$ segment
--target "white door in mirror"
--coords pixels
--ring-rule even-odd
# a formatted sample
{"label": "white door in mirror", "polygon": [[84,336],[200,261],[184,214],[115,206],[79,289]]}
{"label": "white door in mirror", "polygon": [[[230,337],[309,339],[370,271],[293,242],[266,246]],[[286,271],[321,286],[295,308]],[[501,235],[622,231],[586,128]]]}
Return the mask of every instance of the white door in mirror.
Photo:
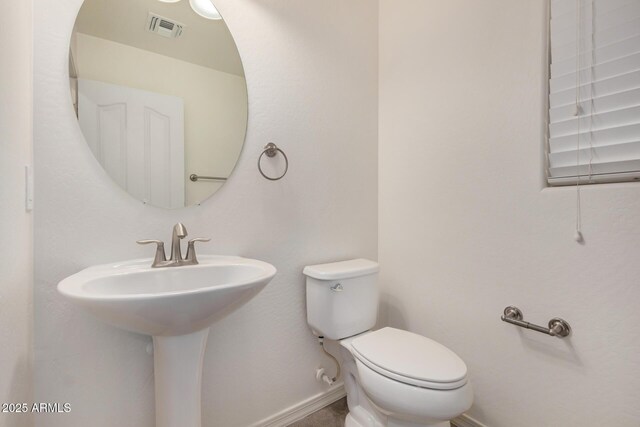
{"label": "white door in mirror", "polygon": [[86,79],[78,79],[78,117],[80,126],[89,146],[97,159],[111,178],[130,194],[137,198],[155,206],[167,208],[178,208],[185,205],[184,156],[184,101],[177,97]]}

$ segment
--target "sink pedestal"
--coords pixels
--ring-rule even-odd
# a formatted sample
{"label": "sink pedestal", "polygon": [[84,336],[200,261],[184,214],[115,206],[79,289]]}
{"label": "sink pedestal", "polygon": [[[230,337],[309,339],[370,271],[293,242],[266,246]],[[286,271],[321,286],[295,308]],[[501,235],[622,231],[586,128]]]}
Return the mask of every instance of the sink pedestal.
{"label": "sink pedestal", "polygon": [[201,427],[201,403],[202,371],[203,361],[209,329],[207,328],[190,334],[175,336],[153,336],[155,389],[156,427]]}

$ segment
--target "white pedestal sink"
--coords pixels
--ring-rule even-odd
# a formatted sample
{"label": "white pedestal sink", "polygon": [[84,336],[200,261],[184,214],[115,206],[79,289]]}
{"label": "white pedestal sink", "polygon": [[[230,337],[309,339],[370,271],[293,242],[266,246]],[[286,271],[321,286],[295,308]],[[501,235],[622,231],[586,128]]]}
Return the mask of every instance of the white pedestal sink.
{"label": "white pedestal sink", "polygon": [[85,308],[103,320],[125,330],[153,336],[156,403],[156,427],[201,427],[201,396],[202,364],[210,325],[239,307],[258,293],[276,274],[276,268],[265,262],[238,257],[224,256],[200,256],[198,265],[163,268],[150,268],[152,260],[148,259],[102,265],[90,267],[61,281],[58,285],[59,292],[73,302]]}

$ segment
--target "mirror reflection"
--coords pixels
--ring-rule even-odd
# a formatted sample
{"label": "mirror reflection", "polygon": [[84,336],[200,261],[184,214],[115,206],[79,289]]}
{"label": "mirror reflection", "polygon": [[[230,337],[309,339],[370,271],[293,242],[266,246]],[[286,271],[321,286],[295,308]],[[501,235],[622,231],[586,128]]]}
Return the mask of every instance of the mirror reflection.
{"label": "mirror reflection", "polygon": [[[110,177],[131,195],[146,203],[163,208],[178,208],[201,202],[220,188],[232,172],[240,154],[246,133],[247,113],[247,89],[241,60],[231,34],[210,0],[176,0],[169,2],[154,0],[85,0],[76,20],[70,47],[70,73],[71,93],[81,130],[93,154]],[[203,177],[195,181],[188,178],[192,175]]]}

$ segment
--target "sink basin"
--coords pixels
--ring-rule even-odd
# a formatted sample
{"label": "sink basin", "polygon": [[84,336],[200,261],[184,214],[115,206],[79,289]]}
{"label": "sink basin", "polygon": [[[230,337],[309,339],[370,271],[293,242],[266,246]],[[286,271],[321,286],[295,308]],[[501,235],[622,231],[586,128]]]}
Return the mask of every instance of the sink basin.
{"label": "sink basin", "polygon": [[199,256],[199,264],[176,267],[151,268],[152,259],[138,260],[94,266],[66,278],[58,284],[58,291],[64,296],[108,323],[126,330],[153,336],[156,406],[156,427],[201,427],[201,384],[203,359],[210,325],[248,301],[269,283],[276,273],[275,267],[262,261],[230,256]]}
{"label": "sink basin", "polygon": [[105,321],[125,330],[156,336],[184,335],[203,329],[234,310],[257,294],[275,276],[276,268],[265,262],[233,256],[205,256],[199,256],[199,264],[186,266],[162,268],[150,268],[152,261],[148,259],[102,265],[90,267],[61,281],[58,286],[59,292]]}

